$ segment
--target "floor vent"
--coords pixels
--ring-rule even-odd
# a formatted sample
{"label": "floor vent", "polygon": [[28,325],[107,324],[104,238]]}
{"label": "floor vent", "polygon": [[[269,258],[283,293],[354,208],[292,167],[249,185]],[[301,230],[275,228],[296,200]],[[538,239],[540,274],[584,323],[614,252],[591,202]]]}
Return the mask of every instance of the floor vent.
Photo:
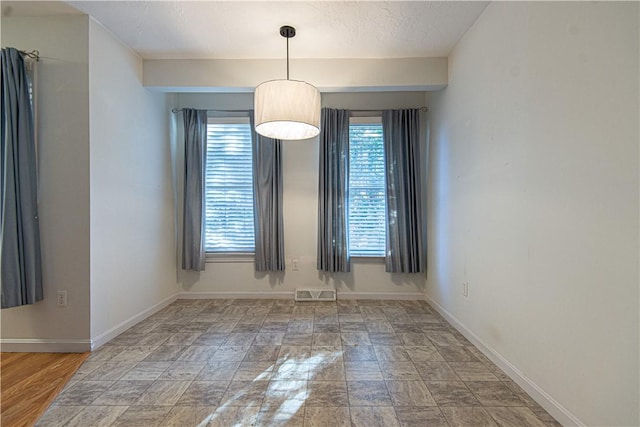
{"label": "floor vent", "polygon": [[331,290],[309,289],[296,289],[295,294],[295,301],[336,301],[336,291],[332,289]]}

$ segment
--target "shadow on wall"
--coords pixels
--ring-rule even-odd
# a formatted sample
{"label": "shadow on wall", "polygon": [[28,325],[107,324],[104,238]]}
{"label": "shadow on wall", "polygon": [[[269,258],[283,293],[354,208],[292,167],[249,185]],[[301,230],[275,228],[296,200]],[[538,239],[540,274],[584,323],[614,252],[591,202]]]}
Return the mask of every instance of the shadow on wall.
{"label": "shadow on wall", "polygon": [[190,290],[192,287],[200,281],[200,272],[189,270],[185,270],[178,267],[177,272],[178,270],[178,283],[182,285],[183,289],[186,291]]}
{"label": "shadow on wall", "polygon": [[[317,276],[319,281],[326,286],[338,290],[347,290],[352,292],[356,292],[355,277],[354,272],[346,273],[331,273],[318,271]],[[383,273],[390,275],[392,283],[399,288],[412,286],[421,291],[425,291],[425,281],[424,274],[417,274]],[[201,272],[178,269],[179,273],[179,279],[178,283],[182,286],[183,290],[188,292],[193,287],[202,282]],[[260,281],[267,280],[271,289],[284,285],[286,275],[286,271],[276,272],[261,272],[253,271],[253,277]]]}
{"label": "shadow on wall", "polygon": [[330,273],[328,272],[318,271],[318,277],[325,285],[332,286],[337,290],[344,289],[345,287],[352,291],[355,289],[355,284],[354,280],[353,273],[338,273],[334,272]]}
{"label": "shadow on wall", "polygon": [[272,289],[280,285],[284,285],[285,271],[279,271],[275,272],[275,271],[270,272],[266,271],[254,271],[254,278],[261,280],[267,277],[269,285]]}
{"label": "shadow on wall", "polygon": [[424,291],[426,286],[424,274],[409,274],[391,273],[391,282],[397,286],[401,286],[412,285],[419,289],[420,291]]}
{"label": "shadow on wall", "polygon": [[[347,289],[351,291],[355,291],[355,282],[353,272],[349,273],[329,273],[318,271],[318,277],[326,286],[334,286],[336,290]],[[391,279],[393,284],[399,287],[404,287],[408,285],[414,286],[421,291],[425,291],[425,280],[423,274],[404,274],[390,273]]]}
{"label": "shadow on wall", "polygon": [[[201,281],[201,272],[199,272],[188,270],[178,269],[179,282],[185,291],[189,291],[190,289]],[[284,284],[285,272],[262,272],[254,271],[254,278],[259,280],[268,279],[269,286],[273,289]]]}

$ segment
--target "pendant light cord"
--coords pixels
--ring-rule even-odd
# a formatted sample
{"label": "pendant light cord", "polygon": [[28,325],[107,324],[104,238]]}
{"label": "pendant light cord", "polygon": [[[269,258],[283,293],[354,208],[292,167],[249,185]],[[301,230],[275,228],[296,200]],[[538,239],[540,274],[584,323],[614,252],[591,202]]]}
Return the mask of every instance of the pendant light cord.
{"label": "pendant light cord", "polygon": [[296,33],[294,27],[287,25],[280,27],[280,34],[281,36],[286,38],[286,56],[287,76],[287,80],[291,79],[290,78],[290,74],[289,69],[290,66],[289,61],[289,38],[294,37]]}

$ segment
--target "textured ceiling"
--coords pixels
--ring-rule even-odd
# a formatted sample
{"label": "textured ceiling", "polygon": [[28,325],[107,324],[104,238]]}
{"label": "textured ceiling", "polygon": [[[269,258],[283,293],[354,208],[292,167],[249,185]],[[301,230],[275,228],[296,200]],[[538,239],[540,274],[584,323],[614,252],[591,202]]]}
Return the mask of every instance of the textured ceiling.
{"label": "textured ceiling", "polygon": [[2,16],[24,16],[80,13],[73,7],[93,16],[126,44],[145,58],[282,58],[285,54],[285,42],[278,32],[279,27],[286,24],[295,26],[298,34],[290,42],[291,58],[381,58],[446,56],[489,3],[482,1],[287,1],[135,1],[70,1],[66,3],[50,1],[2,1]]}
{"label": "textured ceiling", "polygon": [[70,1],[69,4],[94,17],[126,44],[145,58],[284,58],[286,42],[279,34],[279,27],[286,24],[296,27],[298,35],[290,41],[291,58],[382,58],[446,56],[483,10],[489,2],[423,1],[358,2],[326,1]]}

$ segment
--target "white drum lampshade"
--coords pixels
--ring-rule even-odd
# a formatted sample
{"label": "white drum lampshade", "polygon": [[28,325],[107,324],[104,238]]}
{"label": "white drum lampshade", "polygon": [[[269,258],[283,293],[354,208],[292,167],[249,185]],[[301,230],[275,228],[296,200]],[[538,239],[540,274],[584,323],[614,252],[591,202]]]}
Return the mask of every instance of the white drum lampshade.
{"label": "white drum lampshade", "polygon": [[270,138],[285,140],[298,140],[311,138],[317,136],[320,131],[320,120],[321,98],[319,90],[312,85],[303,81],[290,80],[275,80],[264,82],[256,87],[254,99],[255,117],[255,129],[257,133]]}

